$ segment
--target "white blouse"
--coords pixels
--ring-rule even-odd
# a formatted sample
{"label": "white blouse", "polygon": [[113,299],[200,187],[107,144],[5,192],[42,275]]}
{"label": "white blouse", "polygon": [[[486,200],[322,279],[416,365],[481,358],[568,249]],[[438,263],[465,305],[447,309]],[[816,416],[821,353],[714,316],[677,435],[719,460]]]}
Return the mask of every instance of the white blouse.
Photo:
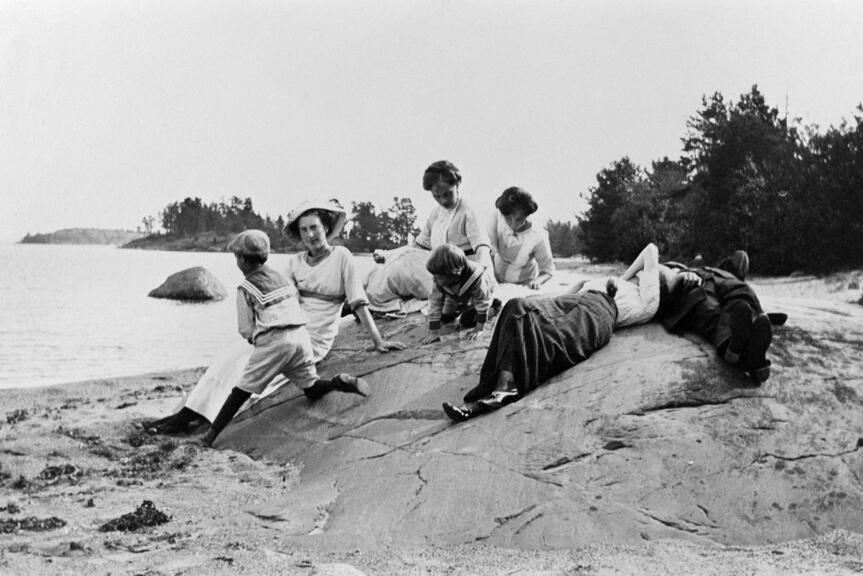
{"label": "white blouse", "polygon": [[[645,323],[651,320],[658,310],[659,304],[659,268],[654,268],[640,271],[636,275],[638,281],[617,281],[617,291],[614,297],[618,312],[615,328]],[[582,291],[591,290],[605,292],[608,279],[608,277],[589,281],[582,287]]]}
{"label": "white blouse", "polygon": [[334,246],[331,253],[324,259],[313,266],[308,265],[306,252],[296,254],[289,260],[287,274],[294,282],[299,292],[299,303],[309,316],[309,321],[306,326],[312,341],[314,361],[319,362],[328,354],[338,333],[342,308],[345,301],[353,308],[368,302],[360,277],[356,269],[353,256],[349,250],[342,246]]}

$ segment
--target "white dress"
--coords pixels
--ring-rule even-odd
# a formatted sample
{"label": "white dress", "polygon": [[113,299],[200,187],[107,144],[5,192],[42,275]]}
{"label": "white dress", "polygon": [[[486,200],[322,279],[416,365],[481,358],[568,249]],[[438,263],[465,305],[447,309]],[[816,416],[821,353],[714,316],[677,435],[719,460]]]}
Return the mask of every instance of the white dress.
{"label": "white dress", "polygon": [[314,359],[316,363],[323,359],[329,352],[337,335],[343,305],[346,301],[352,308],[368,303],[360,276],[356,269],[353,256],[344,246],[335,246],[327,257],[313,266],[308,265],[308,257],[306,252],[296,254],[289,260],[287,274],[297,287],[301,306],[309,316],[309,321],[306,326],[312,340]]}

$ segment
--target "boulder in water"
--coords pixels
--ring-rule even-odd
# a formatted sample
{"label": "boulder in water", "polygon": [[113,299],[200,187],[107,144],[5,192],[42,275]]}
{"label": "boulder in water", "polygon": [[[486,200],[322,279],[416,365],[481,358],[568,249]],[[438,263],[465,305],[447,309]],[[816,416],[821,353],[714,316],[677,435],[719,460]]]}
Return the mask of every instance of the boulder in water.
{"label": "boulder in water", "polygon": [[213,274],[203,267],[192,267],[170,275],[162,285],[148,293],[149,297],[191,301],[223,300],[228,294],[224,286]]}

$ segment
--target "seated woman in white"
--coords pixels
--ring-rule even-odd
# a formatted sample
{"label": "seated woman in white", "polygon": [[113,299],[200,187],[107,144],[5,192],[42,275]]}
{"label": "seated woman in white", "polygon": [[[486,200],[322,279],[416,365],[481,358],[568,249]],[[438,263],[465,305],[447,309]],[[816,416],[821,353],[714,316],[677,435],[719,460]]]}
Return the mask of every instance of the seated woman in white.
{"label": "seated woman in white", "polygon": [[488,228],[495,276],[499,284],[493,296],[503,304],[512,297],[527,296],[541,289],[553,276],[555,269],[547,231],[540,227],[534,226],[528,217],[538,209],[537,204],[528,192],[518,187],[510,187],[505,190],[495,202],[496,212]]}
{"label": "seated woman in white", "polygon": [[346,301],[367,331],[373,342],[375,350],[381,352],[405,348],[401,343],[383,340],[368,309],[368,301],[351,252],[343,246],[331,246],[330,239],[335,237],[334,230],[341,230],[345,219],[345,211],[330,205],[304,203],[290,215],[286,227],[286,234],[295,241],[302,243],[306,251],[295,254],[288,263],[287,276],[294,281],[299,293],[300,304],[310,317],[307,329],[311,336],[316,362],[320,361],[330,350],[337,334],[343,306]]}
{"label": "seated woman in white", "polygon": [[[304,246],[306,250],[293,255],[289,261],[286,275],[293,280],[298,290],[300,305],[310,318],[306,327],[311,338],[314,362],[319,362],[328,354],[338,333],[344,302],[348,303],[372,339],[373,349],[379,352],[405,349],[402,343],[383,339],[367,307],[368,303],[352,254],[346,247],[330,245],[330,241],[339,235],[346,221],[344,209],[328,203],[304,202],[289,215],[285,231],[290,238]],[[241,348],[232,348],[221,361],[212,365],[188,394],[179,412],[147,424],[147,429],[156,432],[178,432],[186,430],[193,421],[202,417],[212,422],[237,381],[252,350],[248,345]],[[270,386],[269,391],[284,381],[277,378]]]}

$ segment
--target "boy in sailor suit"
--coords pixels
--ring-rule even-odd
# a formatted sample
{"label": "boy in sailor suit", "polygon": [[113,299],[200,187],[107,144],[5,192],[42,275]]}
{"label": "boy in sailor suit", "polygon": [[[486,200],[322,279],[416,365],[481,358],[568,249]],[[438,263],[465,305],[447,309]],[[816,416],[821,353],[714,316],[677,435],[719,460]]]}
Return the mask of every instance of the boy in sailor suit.
{"label": "boy in sailor suit", "polygon": [[425,344],[439,341],[441,325],[452,323],[460,313],[460,327],[469,329],[464,334],[464,338],[468,340],[475,339],[483,330],[492,298],[492,287],[487,273],[484,267],[467,259],[463,250],[453,244],[444,244],[437,247],[432,253],[427,263],[427,268],[434,278],[433,288],[429,297],[429,335],[421,342]]}
{"label": "boy in sailor suit", "polygon": [[313,402],[331,391],[349,392],[367,396],[369,391],[367,383],[363,380],[347,374],[340,374],[329,380],[319,380],[313,358],[311,341],[305,326],[308,320],[298,301],[296,288],[286,277],[266,264],[269,254],[269,238],[263,231],[251,229],[242,232],[232,239],[227,248],[235,255],[237,265],[245,277],[237,291],[238,332],[253,345],[254,349],[239,383],[234,388],[201,441],[204,446],[211,446],[215,439],[251,395],[261,393],[275,376],[281,373],[299,385],[307,397]]}

